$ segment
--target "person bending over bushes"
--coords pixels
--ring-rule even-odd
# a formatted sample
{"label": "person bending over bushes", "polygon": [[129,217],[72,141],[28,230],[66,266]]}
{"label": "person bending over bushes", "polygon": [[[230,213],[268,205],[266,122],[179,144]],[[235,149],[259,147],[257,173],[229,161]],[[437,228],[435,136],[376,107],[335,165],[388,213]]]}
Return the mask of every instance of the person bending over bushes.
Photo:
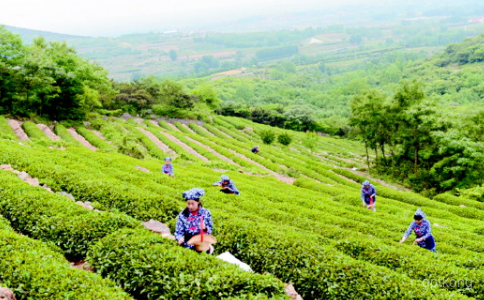
{"label": "person bending over bushes", "polygon": [[221,188],[221,190],[220,191],[227,194],[232,194],[239,195],[239,192],[235,185],[226,174],[221,176],[221,181],[220,181],[213,183],[213,186],[220,186]]}
{"label": "person bending over bushes", "polygon": [[361,197],[363,204],[363,206],[376,212],[376,188],[366,180],[362,184],[361,193]]}
{"label": "person bending over bushes", "polygon": [[164,159],[165,163],[162,167],[162,171],[163,173],[168,175],[172,177],[174,177],[174,169],[172,163],[172,159],[169,157],[168,157]]}
{"label": "person bending over bushes", "polygon": [[421,247],[427,249],[431,251],[436,252],[436,244],[433,236],[431,232],[431,225],[429,221],[425,219],[426,215],[424,213],[421,209],[417,209],[414,216],[414,220],[405,232],[400,242],[400,243],[404,243],[413,230],[417,237],[414,242],[418,244]]}
{"label": "person bending over bushes", "polygon": [[181,246],[194,250],[200,253],[205,252],[209,254],[212,254],[214,250],[212,244],[216,242],[215,238],[209,234],[211,234],[213,230],[213,226],[211,214],[208,209],[203,208],[200,198],[204,195],[204,189],[194,188],[184,192],[183,191],[182,195],[186,202],[187,206],[178,216],[177,218],[175,234],[175,238]]}

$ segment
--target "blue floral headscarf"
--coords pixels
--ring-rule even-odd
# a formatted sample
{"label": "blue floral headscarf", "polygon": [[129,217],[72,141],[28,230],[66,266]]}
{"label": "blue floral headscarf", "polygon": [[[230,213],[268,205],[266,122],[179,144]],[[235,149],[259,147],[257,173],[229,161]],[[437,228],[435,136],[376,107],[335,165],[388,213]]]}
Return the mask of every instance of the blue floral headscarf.
{"label": "blue floral headscarf", "polygon": [[204,194],[205,193],[203,189],[199,188],[193,188],[189,190],[182,193],[183,198],[186,200],[199,200]]}
{"label": "blue floral headscarf", "polygon": [[415,213],[414,216],[418,216],[422,217],[423,220],[426,216],[426,214],[419,208],[418,208]]}

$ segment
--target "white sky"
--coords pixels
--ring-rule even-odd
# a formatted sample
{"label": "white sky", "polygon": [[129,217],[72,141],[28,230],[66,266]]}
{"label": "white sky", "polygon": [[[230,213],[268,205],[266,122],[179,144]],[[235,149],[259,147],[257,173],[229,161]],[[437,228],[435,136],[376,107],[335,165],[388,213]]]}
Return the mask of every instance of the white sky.
{"label": "white sky", "polygon": [[235,20],[255,15],[282,13],[292,11],[305,11],[314,9],[334,6],[335,1],[339,5],[349,3],[368,3],[368,0],[261,0],[169,0],[82,0],[0,0],[0,24],[39,30],[70,34],[98,36],[166,30],[181,28],[194,28],[198,25],[217,23],[230,20]]}

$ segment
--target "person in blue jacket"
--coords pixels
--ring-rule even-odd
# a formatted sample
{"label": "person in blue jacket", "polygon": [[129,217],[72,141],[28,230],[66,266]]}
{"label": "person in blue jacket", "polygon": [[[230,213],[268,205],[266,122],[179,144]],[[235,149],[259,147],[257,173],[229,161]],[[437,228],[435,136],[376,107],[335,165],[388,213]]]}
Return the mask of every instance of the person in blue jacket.
{"label": "person in blue jacket", "polygon": [[377,195],[376,188],[367,180],[362,183],[361,194],[361,199],[363,203],[363,206],[376,212],[376,193]]}
{"label": "person in blue jacket", "polygon": [[431,225],[429,221],[425,219],[427,217],[421,209],[417,209],[414,215],[414,219],[408,228],[405,232],[400,242],[400,243],[404,243],[413,230],[415,232],[416,236],[415,242],[421,247],[429,250],[436,253],[436,245],[435,240],[431,232]]}
{"label": "person in blue jacket", "polygon": [[213,186],[220,186],[221,188],[221,190],[220,191],[227,194],[233,194],[238,195],[240,194],[234,183],[230,179],[227,175],[222,175],[221,177],[221,181],[220,181],[213,183]]}
{"label": "person in blue jacket", "polygon": [[168,175],[172,177],[174,177],[174,169],[172,163],[172,159],[169,157],[168,157],[164,159],[165,163],[162,167],[162,171],[163,173]]}
{"label": "person in blue jacket", "polygon": [[[179,245],[196,251],[195,246],[193,245],[188,245],[187,243],[193,236],[201,234],[202,231],[207,234],[211,234],[213,231],[213,226],[212,217],[210,211],[202,206],[201,199],[205,192],[203,189],[198,188],[194,188],[182,193],[183,198],[186,200],[187,207],[178,215],[176,224],[175,237]],[[212,254],[214,249],[212,245],[210,245],[210,249],[206,253]]]}

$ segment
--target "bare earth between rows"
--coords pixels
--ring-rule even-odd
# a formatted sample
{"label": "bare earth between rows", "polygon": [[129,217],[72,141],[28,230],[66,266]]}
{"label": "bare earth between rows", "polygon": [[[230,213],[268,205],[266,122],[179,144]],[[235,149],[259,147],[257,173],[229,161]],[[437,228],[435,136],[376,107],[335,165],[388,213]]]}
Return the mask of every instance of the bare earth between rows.
{"label": "bare earth between rows", "polygon": [[217,152],[208,146],[199,142],[187,136],[185,138],[198,145],[204,148],[208,151],[210,152],[221,159],[229,163],[238,167],[242,167],[241,166],[229,158]]}
{"label": "bare earth between rows", "polygon": [[22,122],[17,120],[9,119],[7,121],[9,125],[15,133],[20,140],[21,141],[28,141],[29,139],[28,135],[25,133],[22,127]]}
{"label": "bare earth between rows", "polygon": [[187,145],[172,135],[166,132],[160,131],[160,133],[164,135],[172,141],[180,146],[185,150],[191,154],[192,154],[204,161],[206,162],[210,161],[207,158],[201,155],[192,148]]}
{"label": "bare earth between rows", "polygon": [[174,151],[161,141],[152,133],[140,127],[136,127],[136,129],[137,129],[147,136],[162,152],[169,154],[174,158],[178,156],[177,155],[175,151]]}
{"label": "bare earth between rows", "polygon": [[78,141],[84,146],[93,151],[95,151],[98,149],[95,147],[86,140],[82,135],[78,134],[76,130],[73,128],[69,128],[68,131],[72,137]]}
{"label": "bare earth between rows", "polygon": [[62,139],[54,133],[49,127],[43,124],[37,124],[37,127],[42,130],[45,135],[50,139],[53,141],[58,141]]}

